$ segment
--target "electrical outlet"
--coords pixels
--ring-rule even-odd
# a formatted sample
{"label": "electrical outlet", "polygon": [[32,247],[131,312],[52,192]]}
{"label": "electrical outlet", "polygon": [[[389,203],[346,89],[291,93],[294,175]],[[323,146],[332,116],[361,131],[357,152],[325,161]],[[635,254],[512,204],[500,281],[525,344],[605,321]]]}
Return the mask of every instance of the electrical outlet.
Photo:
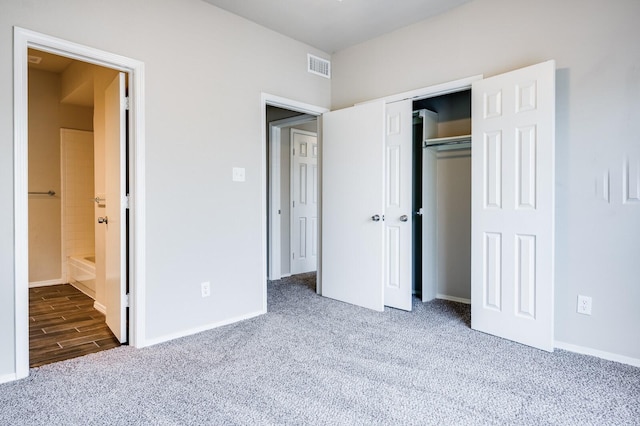
{"label": "electrical outlet", "polygon": [[210,296],[211,294],[210,282],[202,282],[201,285],[201,294],[202,298],[205,298]]}
{"label": "electrical outlet", "polygon": [[577,312],[581,314],[587,315],[591,315],[592,311],[592,298],[588,296],[578,295],[577,302]]}

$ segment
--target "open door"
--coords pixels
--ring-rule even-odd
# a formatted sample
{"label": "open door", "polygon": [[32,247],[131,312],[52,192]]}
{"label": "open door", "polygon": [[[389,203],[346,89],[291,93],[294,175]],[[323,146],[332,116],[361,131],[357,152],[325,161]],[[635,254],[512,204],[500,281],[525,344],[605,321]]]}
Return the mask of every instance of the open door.
{"label": "open door", "polygon": [[291,274],[297,274],[315,271],[317,267],[318,193],[318,169],[317,165],[318,153],[317,134],[296,129],[291,129],[291,202]]}
{"label": "open door", "polygon": [[412,223],[413,219],[412,208],[413,113],[413,101],[409,99],[386,104],[385,108],[386,120],[385,153],[384,227],[385,231],[384,240],[384,257],[385,265],[384,288],[384,305],[402,310],[411,311],[412,307]]}
{"label": "open door", "polygon": [[106,197],[105,218],[101,218],[106,229],[105,236],[105,250],[106,278],[105,282],[106,306],[106,323],[118,340],[122,343],[127,342],[126,301],[126,165],[126,121],[125,74],[120,72],[105,91],[105,178]]}
{"label": "open door", "polygon": [[384,307],[384,293],[383,288],[384,266],[383,258],[384,212],[383,194],[384,182],[384,139],[385,106],[383,102],[374,102],[323,114],[322,168],[322,295],[367,308],[382,311]]}
{"label": "open door", "polygon": [[543,63],[475,82],[472,89],[472,310],[472,328],[548,351],[553,351],[554,333],[554,172],[555,61]]}

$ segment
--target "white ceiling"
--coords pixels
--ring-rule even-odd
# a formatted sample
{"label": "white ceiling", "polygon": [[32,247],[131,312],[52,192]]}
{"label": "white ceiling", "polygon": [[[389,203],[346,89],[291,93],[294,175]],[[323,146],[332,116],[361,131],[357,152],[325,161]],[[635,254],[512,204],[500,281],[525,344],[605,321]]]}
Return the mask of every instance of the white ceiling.
{"label": "white ceiling", "polygon": [[333,53],[348,47],[439,14],[472,0],[202,0],[214,5],[292,38],[308,44],[328,53]]}

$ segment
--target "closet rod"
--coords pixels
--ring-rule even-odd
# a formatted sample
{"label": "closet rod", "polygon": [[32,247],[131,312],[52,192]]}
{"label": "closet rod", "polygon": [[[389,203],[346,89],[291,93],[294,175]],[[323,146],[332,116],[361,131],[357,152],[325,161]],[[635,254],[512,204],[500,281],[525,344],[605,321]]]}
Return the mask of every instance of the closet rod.
{"label": "closet rod", "polygon": [[46,195],[53,196],[57,193],[55,191],[51,190],[50,190],[46,192],[28,192],[29,195]]}
{"label": "closet rod", "polygon": [[443,146],[447,146],[463,144],[468,144],[472,141],[469,139],[462,139],[464,140],[459,140],[443,142],[435,143],[424,142],[424,144],[423,148],[431,148]]}

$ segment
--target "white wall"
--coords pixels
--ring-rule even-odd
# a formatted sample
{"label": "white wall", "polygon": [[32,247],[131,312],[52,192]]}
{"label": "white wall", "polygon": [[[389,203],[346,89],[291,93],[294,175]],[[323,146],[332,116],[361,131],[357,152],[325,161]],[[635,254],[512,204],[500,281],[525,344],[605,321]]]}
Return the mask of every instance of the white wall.
{"label": "white wall", "polygon": [[[3,0],[0,18],[0,51],[4,60],[0,61],[0,197],[7,206],[0,210],[0,341],[0,379],[15,373],[14,345],[13,202],[13,101],[12,26],[18,26],[136,59],[145,62],[146,92],[146,248],[147,264],[145,333],[149,340],[160,340],[171,335],[260,311],[263,304],[263,285],[261,273],[262,245],[260,234],[265,219],[261,216],[262,190],[261,91],[324,107],[330,104],[330,81],[306,72],[307,53],[328,57],[323,53],[227,13],[199,0],[159,0],[152,3],[115,0],[107,4],[97,0],[68,0],[55,2],[34,0],[27,2]],[[247,179],[244,183],[231,182],[232,167],[245,167]],[[212,297],[205,299],[200,298],[200,282],[209,280],[212,285]]]}
{"label": "white wall", "polygon": [[[638,337],[640,288],[637,264],[640,247],[640,202],[623,204],[623,161],[626,156],[637,165],[640,160],[640,121],[637,116],[640,106],[640,27],[637,22],[640,15],[640,3],[636,0],[538,0],[475,0],[445,14],[334,54],[332,58],[332,102],[334,108],[347,106],[357,102],[479,74],[490,76],[550,59],[557,61],[556,184],[556,339],[563,342],[633,358],[640,359],[640,341]],[[608,170],[610,174],[611,196],[609,204],[595,193],[596,179]],[[577,294],[593,296],[593,316],[576,314]]]}

